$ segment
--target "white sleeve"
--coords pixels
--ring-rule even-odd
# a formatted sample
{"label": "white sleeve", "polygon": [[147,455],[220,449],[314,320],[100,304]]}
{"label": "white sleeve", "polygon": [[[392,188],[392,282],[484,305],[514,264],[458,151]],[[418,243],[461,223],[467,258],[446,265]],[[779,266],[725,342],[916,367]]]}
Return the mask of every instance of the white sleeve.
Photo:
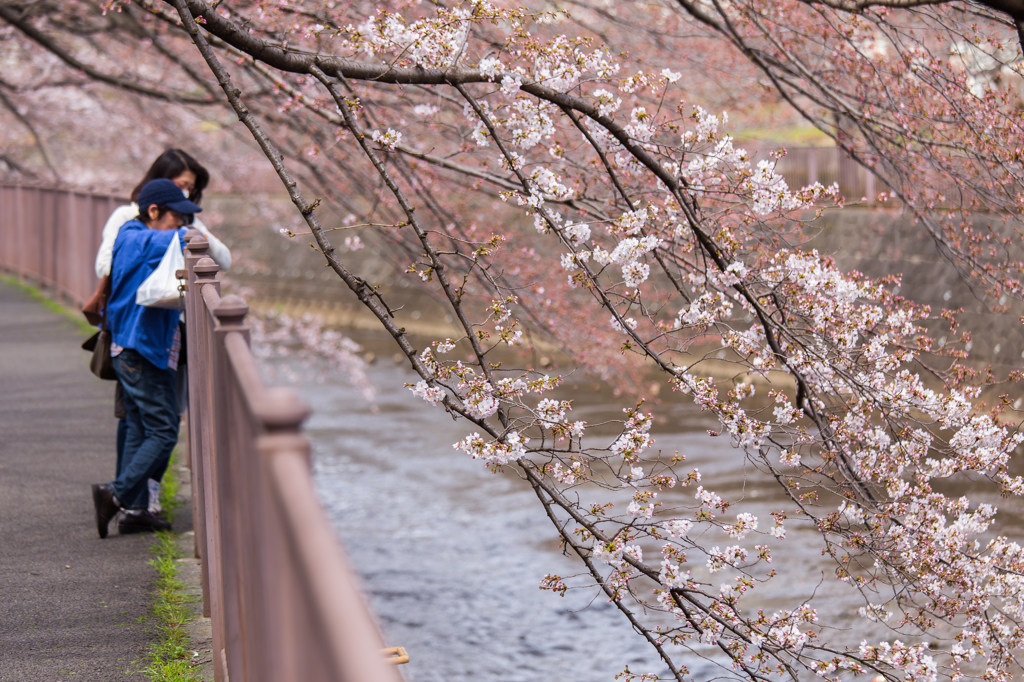
{"label": "white sleeve", "polygon": [[138,215],[138,206],[133,203],[128,205],[121,206],[115,209],[105,224],[102,232],[101,243],[95,259],[95,269],[97,277],[101,278],[110,274],[111,268],[113,247],[121,226]]}
{"label": "white sleeve", "polygon": [[224,272],[230,268],[232,261],[230,250],[223,242],[213,235],[207,227],[206,227],[196,215],[191,226],[196,228],[204,235],[208,242],[209,246],[208,252],[211,258],[217,263],[220,268],[220,272]]}

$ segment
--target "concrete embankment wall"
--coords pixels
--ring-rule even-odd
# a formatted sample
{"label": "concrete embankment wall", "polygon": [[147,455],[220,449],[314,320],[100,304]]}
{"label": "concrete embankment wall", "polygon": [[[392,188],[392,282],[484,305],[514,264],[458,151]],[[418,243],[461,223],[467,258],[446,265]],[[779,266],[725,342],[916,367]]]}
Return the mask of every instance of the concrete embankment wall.
{"label": "concrete embankment wall", "polygon": [[[911,216],[892,210],[843,209],[828,212],[820,221],[821,230],[806,246],[834,256],[842,270],[857,270],[873,278],[896,273],[903,275],[900,294],[919,303],[930,305],[934,316],[942,309],[962,309],[960,330],[972,330],[970,357],[972,363],[991,363],[997,372],[1024,368],[1024,325],[1019,321],[1024,312],[1024,304],[1007,297],[996,301],[985,294],[984,287],[968,281],[949,260],[940,254],[940,247],[923,225],[915,223]],[[1014,240],[1010,256],[1022,258],[1019,238],[992,216],[979,216],[974,219],[974,229],[980,233],[990,226]],[[940,337],[947,336],[948,323],[938,322],[931,326]],[[992,309],[1005,305],[1009,307],[1008,312],[996,312]]]}

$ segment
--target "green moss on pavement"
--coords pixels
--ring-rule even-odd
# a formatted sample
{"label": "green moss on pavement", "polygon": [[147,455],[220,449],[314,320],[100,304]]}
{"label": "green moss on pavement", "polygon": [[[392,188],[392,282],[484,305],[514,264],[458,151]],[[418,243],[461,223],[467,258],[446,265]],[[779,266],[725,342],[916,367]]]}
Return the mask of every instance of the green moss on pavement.
{"label": "green moss on pavement", "polygon": [[[174,531],[158,532],[151,550],[155,555],[150,563],[158,572],[152,612],[160,638],[150,648],[150,662],[144,671],[151,682],[200,682],[201,678],[191,664],[194,657],[191,647],[191,637],[188,625],[197,615],[195,606],[199,600],[179,578],[180,566],[178,560],[184,557],[179,545],[180,535]],[[178,497],[180,485],[176,475],[179,450],[175,450],[166,474],[161,485],[160,503],[173,522],[174,512],[185,503]]]}

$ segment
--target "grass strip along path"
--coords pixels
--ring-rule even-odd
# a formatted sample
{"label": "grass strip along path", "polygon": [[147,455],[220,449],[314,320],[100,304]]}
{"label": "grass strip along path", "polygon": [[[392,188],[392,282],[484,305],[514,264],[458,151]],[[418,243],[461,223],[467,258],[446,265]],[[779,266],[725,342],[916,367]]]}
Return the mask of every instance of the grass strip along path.
{"label": "grass strip along path", "polygon": [[[212,678],[209,657],[204,650],[203,643],[195,641],[195,624],[199,619],[201,592],[195,580],[197,571],[190,571],[191,580],[183,580],[181,576],[187,562],[198,568],[187,552],[191,547],[191,537],[175,531],[157,533],[156,540],[150,549],[155,556],[149,562],[158,573],[152,613],[160,638],[150,646],[150,662],[145,671],[151,682],[199,682]],[[181,495],[178,474],[184,471],[179,469],[180,449],[175,449],[161,488],[161,505],[175,524],[180,511],[187,508],[186,501]]]}

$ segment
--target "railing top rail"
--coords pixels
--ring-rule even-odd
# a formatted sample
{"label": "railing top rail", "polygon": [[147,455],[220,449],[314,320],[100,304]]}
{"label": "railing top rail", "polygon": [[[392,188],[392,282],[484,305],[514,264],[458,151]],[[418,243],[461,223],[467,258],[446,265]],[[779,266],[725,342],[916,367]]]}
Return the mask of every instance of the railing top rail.
{"label": "railing top rail", "polygon": [[[259,422],[263,430],[270,432],[285,430],[297,430],[310,414],[310,409],[293,391],[283,388],[268,388],[264,383],[255,359],[245,338],[239,332],[229,332],[224,339],[227,356],[239,385],[240,392],[248,410]],[[201,295],[206,312],[222,326],[233,320],[240,320],[248,313],[248,307],[236,296],[221,296],[214,286],[202,286]],[[210,269],[217,270],[214,263],[205,264],[203,259],[195,266],[198,273],[204,264]]]}
{"label": "railing top rail", "polygon": [[228,359],[247,408],[267,432],[296,431],[312,412],[294,391],[283,387],[269,388],[264,383],[255,359],[244,337],[239,332],[229,332],[224,341]]}
{"label": "railing top rail", "polygon": [[0,184],[0,188],[19,188],[43,190],[67,193],[101,199],[106,199],[125,204],[130,203],[130,199],[126,197],[108,193],[94,192],[96,191],[56,187],[37,183],[2,181]]}
{"label": "railing top rail", "polygon": [[[392,665],[386,663],[382,653],[383,644],[355,584],[352,572],[336,540],[336,533],[319,507],[308,469],[301,458],[278,456],[270,460],[274,493],[278,499],[293,550],[307,570],[303,587],[307,590],[320,631],[328,643],[328,652],[342,680],[374,680],[378,682],[401,682],[401,677]],[[273,435],[264,437],[264,442],[279,438]]]}
{"label": "railing top rail", "polygon": [[203,287],[202,292],[202,298],[206,306],[208,312],[212,317],[214,310],[221,301],[221,296],[214,287]]}

